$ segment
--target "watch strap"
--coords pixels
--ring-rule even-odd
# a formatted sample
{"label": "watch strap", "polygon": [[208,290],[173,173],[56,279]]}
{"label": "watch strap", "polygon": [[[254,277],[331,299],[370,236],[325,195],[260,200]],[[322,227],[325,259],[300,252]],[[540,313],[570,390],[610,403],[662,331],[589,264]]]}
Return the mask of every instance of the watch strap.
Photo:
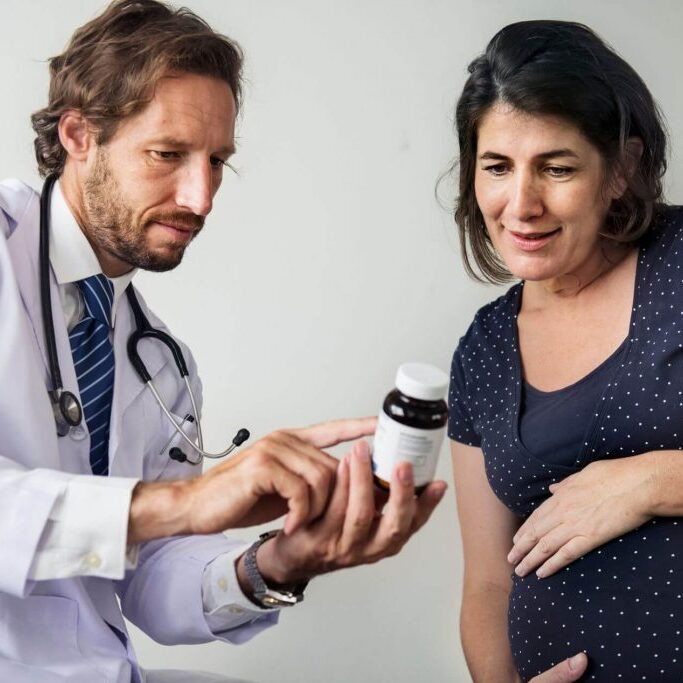
{"label": "watch strap", "polygon": [[308,582],[302,582],[293,586],[290,591],[282,587],[274,588],[269,586],[260,572],[256,560],[257,551],[261,545],[278,534],[279,530],[271,530],[260,535],[258,540],[249,547],[244,555],[244,565],[246,576],[253,593],[253,599],[264,608],[270,609],[294,606],[302,601],[304,597],[303,592]]}

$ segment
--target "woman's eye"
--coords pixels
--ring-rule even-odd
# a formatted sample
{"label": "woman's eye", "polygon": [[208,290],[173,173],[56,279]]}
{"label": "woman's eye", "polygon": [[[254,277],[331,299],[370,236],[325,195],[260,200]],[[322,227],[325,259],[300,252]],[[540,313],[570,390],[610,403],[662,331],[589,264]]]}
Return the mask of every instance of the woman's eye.
{"label": "woman's eye", "polygon": [[573,173],[575,169],[570,167],[558,166],[548,166],[545,170],[551,177],[560,178],[568,177]]}
{"label": "woman's eye", "polygon": [[483,170],[489,173],[494,176],[501,176],[505,174],[508,169],[506,165],[502,163],[498,163],[500,164],[496,164],[485,166]]}

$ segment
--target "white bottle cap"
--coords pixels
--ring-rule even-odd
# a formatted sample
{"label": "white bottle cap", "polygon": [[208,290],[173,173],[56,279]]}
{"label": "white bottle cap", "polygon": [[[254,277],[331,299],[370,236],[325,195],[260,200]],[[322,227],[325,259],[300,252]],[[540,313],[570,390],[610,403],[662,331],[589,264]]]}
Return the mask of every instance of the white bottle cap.
{"label": "white bottle cap", "polygon": [[438,368],[424,363],[405,363],[398,368],[396,379],[396,386],[404,395],[421,400],[436,401],[444,398],[448,384],[448,376]]}

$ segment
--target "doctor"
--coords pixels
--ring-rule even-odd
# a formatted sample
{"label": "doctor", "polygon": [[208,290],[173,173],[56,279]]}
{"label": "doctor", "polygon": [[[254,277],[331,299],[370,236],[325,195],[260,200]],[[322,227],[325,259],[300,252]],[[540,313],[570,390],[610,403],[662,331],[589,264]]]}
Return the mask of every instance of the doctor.
{"label": "doctor", "polygon": [[[272,433],[200,477],[191,463],[170,457],[177,446],[196,459],[129,361],[126,346],[136,326],[130,295],[124,295],[138,268],[162,271],[174,268],[202,229],[234,146],[234,122],[240,98],[241,55],[237,46],[188,11],[176,11],[153,0],[119,0],[76,32],[63,54],[51,59],[49,103],[33,117],[40,174],[58,178],[45,202],[49,263],[42,278],[39,255],[40,199],[34,191],[15,180],[0,184],[0,384],[0,630],[0,680],[15,683],[124,683],[171,679],[141,670],[126,631],[124,615],[160,643],[244,642],[277,621],[279,608],[298,602],[307,581],[315,575],[392,556],[428,518],[445,491],[445,482],[432,483],[418,499],[414,496],[410,466],[397,466],[385,510],[375,510],[367,445],[358,441],[340,463],[321,449],[373,433],[374,420],[349,420]],[[144,339],[139,349],[158,392],[188,437],[196,438],[197,412],[169,351],[156,340]],[[48,393],[53,387],[45,303],[50,303],[57,363],[63,386],[82,405],[82,418],[58,430]],[[270,521],[286,513],[285,527],[248,547],[223,536],[223,530]],[[190,386],[199,398],[201,386],[189,350],[178,341],[187,362]],[[154,328],[167,330],[136,294],[142,313]],[[192,680],[218,680],[198,673]]]}

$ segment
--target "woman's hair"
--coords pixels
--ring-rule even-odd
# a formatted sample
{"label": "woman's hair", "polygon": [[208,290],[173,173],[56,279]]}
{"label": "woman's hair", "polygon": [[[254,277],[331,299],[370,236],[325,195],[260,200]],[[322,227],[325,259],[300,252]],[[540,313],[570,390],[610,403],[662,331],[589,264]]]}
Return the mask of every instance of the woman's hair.
{"label": "woman's hair", "polygon": [[100,15],[77,30],[63,53],[50,59],[49,105],[32,115],[32,125],[36,135],[34,144],[40,175],[62,173],[66,159],[66,152],[59,141],[58,126],[62,114],[71,109],[79,110],[96,131],[98,144],[107,143],[123,119],[142,110],[153,98],[156,85],[162,77],[178,73],[189,73],[213,77],[228,82],[238,108],[241,96],[242,51],[237,44],[215,31],[204,21],[186,8],[176,9],[155,0],[115,0]]}
{"label": "woman's hair", "polygon": [[[456,108],[456,125],[459,143],[459,193],[455,213],[465,267],[469,275],[478,280],[502,283],[512,277],[493,248],[474,191],[478,125],[494,104],[502,102],[528,114],[557,116],[575,125],[600,153],[605,163],[606,180],[620,171],[627,182],[626,192],[610,206],[603,230],[604,235],[621,242],[636,242],[649,229],[656,206],[662,196],[662,178],[666,169],[667,138],[660,112],[644,82],[633,69],[589,28],[577,23],[558,21],[526,21],[506,26],[493,37],[483,54],[468,66],[469,75]],[[643,151],[636,167],[626,172],[627,142],[631,136],[642,139]]]}

